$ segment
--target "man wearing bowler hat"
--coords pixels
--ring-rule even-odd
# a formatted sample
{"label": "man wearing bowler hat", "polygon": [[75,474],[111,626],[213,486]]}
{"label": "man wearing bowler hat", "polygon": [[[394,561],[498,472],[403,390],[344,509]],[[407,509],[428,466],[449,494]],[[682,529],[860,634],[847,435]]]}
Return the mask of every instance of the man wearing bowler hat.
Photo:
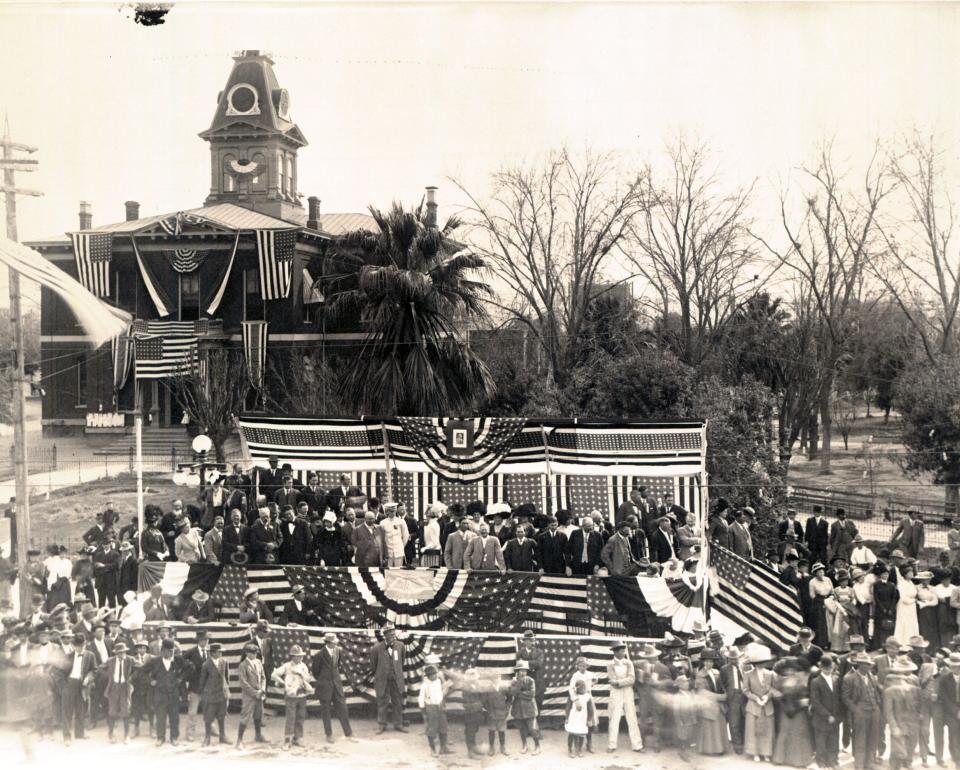
{"label": "man wearing bowler hat", "polygon": [[210,746],[212,739],[212,726],[214,721],[218,723],[219,743],[224,744],[228,743],[225,730],[225,720],[227,705],[229,698],[229,679],[227,662],[222,657],[222,644],[214,642],[209,645],[209,653],[202,665],[198,683],[200,695],[200,709],[203,716],[205,732],[203,746]]}
{"label": "man wearing bowler hat", "polygon": [[352,730],[349,719],[345,698],[341,665],[341,653],[337,635],[327,632],[323,638],[323,646],[314,657],[312,663],[312,672],[315,680],[315,691],[320,705],[326,742],[333,743],[333,736],[331,718],[331,711],[336,715],[340,723],[344,736],[348,738],[352,737]]}
{"label": "man wearing bowler hat", "polygon": [[372,647],[369,654],[369,663],[373,674],[377,705],[378,734],[382,734],[386,729],[388,714],[392,720],[395,729],[399,732],[407,732],[403,725],[404,679],[403,668],[404,646],[396,637],[395,628],[389,624],[383,627],[383,639]]}
{"label": "man wearing bowler hat", "polygon": [[149,683],[152,689],[156,723],[156,732],[157,746],[163,745],[166,740],[168,722],[171,745],[177,745],[179,734],[179,711],[181,687],[189,678],[191,671],[190,663],[186,661],[182,655],[175,655],[176,645],[172,638],[162,640],[159,656],[150,663]]}

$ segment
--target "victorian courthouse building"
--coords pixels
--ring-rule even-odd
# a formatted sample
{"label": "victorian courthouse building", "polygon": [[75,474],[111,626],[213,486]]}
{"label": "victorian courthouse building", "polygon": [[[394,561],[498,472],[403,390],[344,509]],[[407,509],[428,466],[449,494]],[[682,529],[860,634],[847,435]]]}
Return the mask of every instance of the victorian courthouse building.
{"label": "victorian courthouse building", "polygon": [[[186,205],[183,210],[141,217],[136,201],[125,202],[125,221],[94,227],[89,205],[81,203],[79,228],[62,239],[28,244],[99,296],[134,316],[129,334],[114,343],[92,350],[69,308],[49,289],[42,292],[41,333],[42,359],[48,362],[42,416],[45,432],[129,431],[136,409],[142,409],[146,426],[179,426],[184,416],[175,396],[176,376],[191,369],[211,349],[229,347],[244,351],[252,379],[264,377],[267,353],[349,347],[362,337],[359,319],[343,319],[333,329],[316,309],[323,303],[324,277],[334,273],[330,245],[337,235],[360,229],[376,230],[373,218],[366,214],[320,214],[320,201],[310,196],[305,210],[298,192],[298,154],[308,141],[290,116],[288,93],[278,84],[270,57],[256,50],[238,53],[209,128],[199,135],[210,147],[210,190],[202,206]],[[437,210],[429,191],[428,217]]]}

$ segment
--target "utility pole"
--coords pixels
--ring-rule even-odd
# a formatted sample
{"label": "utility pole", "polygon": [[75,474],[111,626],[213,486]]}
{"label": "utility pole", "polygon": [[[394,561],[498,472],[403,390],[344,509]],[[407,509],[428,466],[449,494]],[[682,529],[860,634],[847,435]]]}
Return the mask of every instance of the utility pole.
{"label": "utility pole", "polygon": [[[13,346],[11,366],[12,406],[14,429],[14,462],[16,495],[17,555],[19,575],[20,615],[25,618],[30,613],[32,586],[26,575],[27,555],[30,539],[30,516],[27,465],[24,385],[25,381],[23,332],[19,272],[9,268],[9,283],[10,313],[13,332]],[[14,159],[14,151],[33,153],[37,148],[13,142],[10,137],[9,120],[5,116],[4,133],[1,145],[0,167],[3,171],[3,191],[5,199],[6,221],[6,236],[9,240],[18,241],[16,214],[16,195],[41,196],[41,192],[16,188],[15,173],[19,171],[34,171],[38,161],[27,159]]]}

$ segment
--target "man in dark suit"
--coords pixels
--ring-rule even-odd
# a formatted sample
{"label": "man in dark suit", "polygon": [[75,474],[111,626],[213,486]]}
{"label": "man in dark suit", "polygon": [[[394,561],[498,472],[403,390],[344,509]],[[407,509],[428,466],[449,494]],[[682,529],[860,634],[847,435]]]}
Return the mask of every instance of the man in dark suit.
{"label": "man in dark suit", "polygon": [[845,510],[841,508],[836,508],[837,520],[830,526],[829,545],[829,552],[831,560],[837,558],[842,558],[845,562],[849,562],[853,547],[853,540],[859,532],[855,523],[847,519]]}
{"label": "man in dark suit", "polygon": [[786,514],[786,518],[778,524],[778,537],[780,541],[784,540],[788,531],[793,531],[798,542],[803,542],[804,536],[803,527],[800,522],[796,520],[796,509],[788,508]]}
{"label": "man in dark suit", "polygon": [[72,651],[62,657],[58,674],[60,682],[59,692],[60,698],[60,712],[64,741],[68,746],[74,736],[79,739],[84,738],[85,706],[85,693],[89,692],[93,684],[96,666],[94,654],[85,649],[86,637],[81,634],[74,634],[72,638]]}
{"label": "man in dark suit", "polygon": [[647,555],[648,549],[648,539],[646,533],[639,520],[635,517],[630,516],[626,520],[630,528],[629,538],[631,551],[634,560],[638,560]]}
{"label": "man in dark suit", "polygon": [[580,528],[574,530],[570,535],[567,542],[567,562],[566,575],[572,575],[583,576],[595,574],[602,564],[601,556],[603,548],[603,537],[595,531],[592,519],[585,517]]}
{"label": "man in dark suit", "polygon": [[312,546],[312,538],[307,517],[308,506],[304,501],[298,504],[299,509],[296,516],[292,508],[283,508],[281,516],[281,522],[279,526],[281,540],[279,548],[279,563],[287,565],[303,565],[307,563],[307,558]]}
{"label": "man in dark suit", "polygon": [[112,531],[106,534],[93,556],[94,582],[98,597],[100,607],[119,607],[118,582],[120,557],[115,536]]}
{"label": "man in dark suit", "polygon": [[[850,656],[849,663],[854,667],[844,675],[841,681],[841,693],[848,729],[852,734],[852,749],[855,770],[868,770],[877,764],[877,751],[881,739],[882,721],[881,717],[882,697],[878,682],[871,670],[872,662],[869,656],[861,651]],[[953,678],[945,674],[942,678]],[[953,688],[955,693],[957,688],[956,683]]]}
{"label": "man in dark suit", "polygon": [[360,496],[361,491],[357,488],[350,485],[350,477],[346,474],[341,474],[339,481],[339,486],[330,489],[326,494],[325,507],[329,508],[335,512],[340,512],[345,504],[346,498],[351,497]]}
{"label": "man in dark suit", "polygon": [[239,551],[245,553],[248,539],[248,527],[243,522],[242,514],[235,509],[230,515],[230,523],[224,527],[222,537],[222,560],[224,564],[233,564],[232,556]]}
{"label": "man in dark suit", "polygon": [[803,663],[806,670],[818,665],[824,653],[820,647],[813,643],[814,633],[809,627],[802,627],[798,633],[798,641],[789,648],[789,655],[796,657]]}
{"label": "man in dark suit", "polygon": [[620,504],[616,511],[615,519],[615,523],[622,521],[631,516],[636,516],[645,523],[649,514],[650,507],[645,498],[646,487],[640,486],[631,490],[629,499]]}
{"label": "man in dark suit", "polygon": [[720,668],[727,709],[727,717],[731,740],[735,753],[742,754],[744,742],[744,726],[746,698],[744,689],[745,678],[741,665],[741,659],[742,655],[737,647],[731,647],[726,654],[727,663]]}
{"label": "man in dark suit", "polygon": [[163,745],[166,740],[168,722],[170,733],[170,745],[177,745],[179,734],[179,711],[181,686],[188,680],[191,674],[191,664],[182,656],[175,655],[175,642],[168,638],[161,641],[160,654],[150,662],[149,683],[152,690],[155,717],[157,746]]}
{"label": "man in dark suit", "polygon": [[120,544],[119,551],[119,563],[117,567],[118,578],[117,591],[118,595],[122,597],[127,591],[136,591],[138,587],[138,572],[139,566],[135,554],[135,549],[133,545],[130,541],[125,541]]}
{"label": "man in dark suit", "polygon": [[960,756],[960,653],[953,652],[948,659],[949,672],[945,672],[939,677],[937,699],[942,710],[943,720],[948,730],[948,738],[950,754],[956,764],[956,758]]}
{"label": "man in dark suit", "polygon": [[666,516],[662,516],[659,520],[658,527],[651,535],[649,539],[649,548],[651,561],[663,564],[677,557],[679,546],[675,532],[672,527],[670,519]]}
{"label": "man in dark suit", "polygon": [[552,516],[548,518],[548,528],[537,536],[537,558],[540,574],[563,574],[565,566],[565,556],[567,540],[565,535],[558,531],[558,520]]}
{"label": "man in dark suit", "polygon": [[754,551],[752,537],[749,527],[749,516],[745,510],[737,510],[735,520],[729,527],[728,532],[731,545],[731,550],[737,555],[744,559],[751,560],[754,555]]}
{"label": "man in dark suit", "polygon": [[314,657],[312,663],[312,671],[315,681],[315,691],[320,705],[326,742],[333,743],[333,736],[331,718],[331,711],[336,715],[340,723],[344,736],[350,738],[352,734],[344,692],[343,679],[341,671],[341,652],[336,634],[326,633],[323,638],[324,645]]}
{"label": "man in dark suit", "polygon": [[834,768],[838,767],[839,729],[842,713],[842,706],[840,684],[836,681],[834,669],[834,655],[825,652],[819,662],[819,672],[810,680],[810,711],[812,724],[816,726],[813,732],[817,764],[821,768]]}
{"label": "man in dark suit", "polygon": [[707,530],[707,537],[709,542],[730,550],[731,546],[729,531],[729,526],[721,511],[715,510],[710,515],[708,519]]}
{"label": "man in dark suit", "polygon": [[378,568],[383,565],[383,550],[382,537],[379,525],[377,525],[375,512],[367,511],[365,515],[363,523],[354,528],[352,545],[355,551],[355,563],[357,567]]}
{"label": "man in dark suit", "polygon": [[203,661],[198,678],[198,683],[200,702],[200,710],[203,716],[205,735],[202,746],[210,746],[212,739],[212,726],[214,721],[218,723],[219,744],[228,744],[225,729],[225,719],[229,694],[229,685],[228,662],[222,658],[222,645],[218,643],[209,644],[209,654]]}
{"label": "man in dark suit", "polygon": [[315,512],[321,515],[324,513],[326,502],[326,492],[319,485],[317,474],[310,472],[307,478],[307,485],[300,490],[298,502],[306,502],[308,507],[308,515]]}
{"label": "man in dark suit", "polygon": [[294,488],[294,483],[293,476],[284,476],[282,483],[283,487],[274,493],[272,500],[282,512],[288,505],[292,511],[295,507],[300,497],[300,493]]}
{"label": "man in dark suit", "polygon": [[537,571],[537,553],[536,544],[532,539],[527,537],[527,525],[519,524],[515,531],[516,536],[504,546],[504,560],[507,571],[516,571],[533,572]]}
{"label": "man in dark suit", "polygon": [[283,486],[283,473],[278,467],[278,459],[275,455],[268,458],[269,468],[266,469],[258,467],[255,470],[257,481],[257,487],[259,495],[265,496],[268,500],[273,500],[275,492]]}
{"label": "man in dark suit", "polygon": [[291,587],[292,596],[284,605],[282,618],[284,625],[318,625],[319,621],[312,603],[307,601],[305,587],[298,584]]}
{"label": "man in dark suit", "polygon": [[210,658],[208,632],[204,629],[198,629],[196,633],[196,645],[186,652],[183,656],[190,665],[190,669],[186,679],[188,701],[186,738],[189,742],[196,739],[196,724],[199,718],[202,687],[201,674],[204,664]]}
{"label": "man in dark suit", "polygon": [[394,727],[398,732],[407,732],[403,725],[404,679],[403,669],[404,645],[397,640],[393,626],[389,625],[383,627],[383,639],[372,647],[369,654],[369,663],[372,670],[377,706],[378,735],[386,730],[388,714],[392,720]]}
{"label": "man in dark suit", "polygon": [[262,564],[273,563],[276,559],[277,551],[279,544],[279,535],[276,525],[271,522],[270,511],[266,506],[259,510],[259,518],[249,530],[249,542],[250,560],[252,564]]}
{"label": "man in dark suit", "polygon": [[821,505],[814,505],[813,510],[813,516],[808,519],[806,525],[805,540],[810,553],[810,561],[828,564],[829,528],[829,524],[823,516]]}
{"label": "man in dark suit", "polygon": [[95,516],[95,524],[86,531],[82,536],[84,543],[88,546],[99,546],[102,542],[105,535],[106,527],[104,523],[104,513],[98,512]]}
{"label": "man in dark suit", "polygon": [[925,542],[924,524],[917,511],[911,509],[899,524],[890,541],[891,547],[898,547],[903,549],[909,557],[918,558]]}

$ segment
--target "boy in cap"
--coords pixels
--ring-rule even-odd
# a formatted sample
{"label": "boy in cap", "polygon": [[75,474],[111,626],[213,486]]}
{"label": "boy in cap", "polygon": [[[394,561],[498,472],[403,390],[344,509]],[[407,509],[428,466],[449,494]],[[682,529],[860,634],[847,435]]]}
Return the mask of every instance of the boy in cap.
{"label": "boy in cap", "polygon": [[200,709],[203,715],[205,734],[203,746],[210,746],[212,739],[212,726],[215,720],[218,725],[219,744],[229,743],[225,732],[225,720],[227,704],[229,699],[228,672],[228,665],[222,656],[222,644],[213,642],[209,647],[209,655],[203,662],[199,678]]}
{"label": "boy in cap", "polygon": [[425,666],[424,670],[425,676],[421,683],[418,699],[418,704],[423,714],[424,728],[433,757],[452,753],[447,744],[448,725],[445,710],[445,700],[448,688],[447,684],[439,678],[439,670],[437,666],[431,663]]}
{"label": "boy in cap", "polygon": [[244,647],[244,658],[238,666],[238,677],[241,690],[241,711],[236,746],[240,750],[244,749],[243,738],[248,723],[253,722],[256,731],[255,740],[259,743],[267,742],[262,734],[263,704],[266,697],[266,678],[263,665],[258,656],[260,650],[256,643],[248,642]]}
{"label": "boy in cap", "polygon": [[309,668],[305,662],[305,651],[298,645],[294,644],[289,650],[290,660],[273,670],[272,681],[284,688],[286,719],[284,737],[284,748],[289,749],[291,745],[300,746],[303,735],[303,727],[306,716],[306,702],[308,694],[313,692],[314,679]]}
{"label": "boy in cap", "polygon": [[527,753],[527,739],[532,738],[534,744],[533,755],[540,754],[540,736],[537,724],[538,710],[536,700],[536,686],[534,681],[529,675],[530,666],[526,660],[519,660],[515,667],[516,676],[509,688],[509,693],[512,698],[511,715],[517,721],[522,744],[521,753]]}

